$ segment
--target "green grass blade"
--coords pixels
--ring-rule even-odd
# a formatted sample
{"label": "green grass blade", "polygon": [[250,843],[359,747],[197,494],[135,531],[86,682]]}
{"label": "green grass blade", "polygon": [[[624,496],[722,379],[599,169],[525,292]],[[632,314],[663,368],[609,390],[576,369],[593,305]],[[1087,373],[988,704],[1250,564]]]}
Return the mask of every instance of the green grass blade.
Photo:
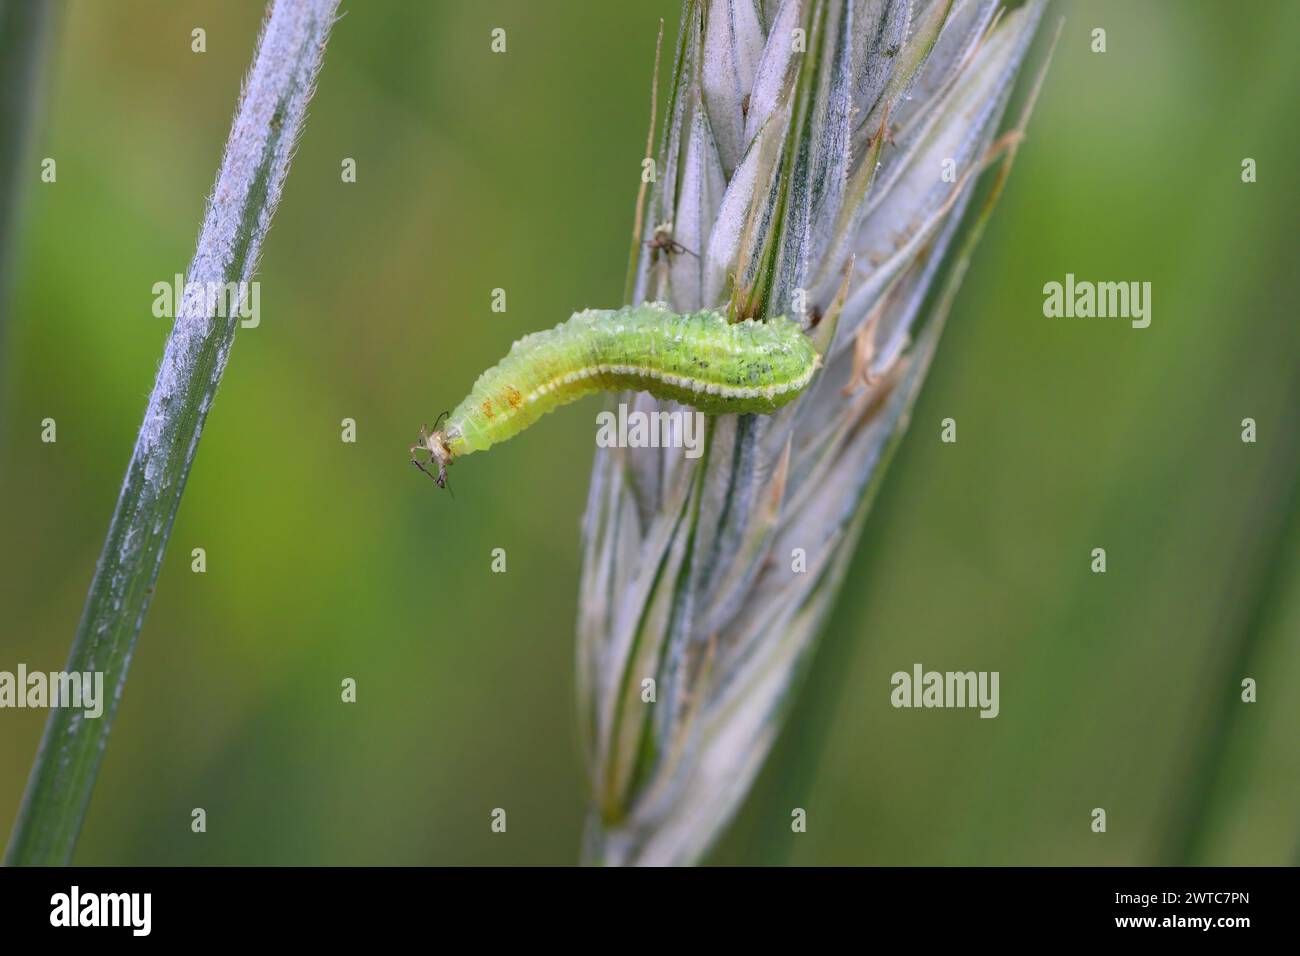
{"label": "green grass blade", "polygon": [[102,671],[107,699],[99,719],[88,719],[75,709],[52,709],[5,858],[9,865],[65,865],[72,856],[175,516],[204,424],[229,355],[239,315],[217,316],[217,302],[201,290],[209,284],[250,281],[276,206],[336,12],[337,0],[279,0],[270,7],[241,96],[187,280],[187,289],[167,344],[67,665],[68,672]]}

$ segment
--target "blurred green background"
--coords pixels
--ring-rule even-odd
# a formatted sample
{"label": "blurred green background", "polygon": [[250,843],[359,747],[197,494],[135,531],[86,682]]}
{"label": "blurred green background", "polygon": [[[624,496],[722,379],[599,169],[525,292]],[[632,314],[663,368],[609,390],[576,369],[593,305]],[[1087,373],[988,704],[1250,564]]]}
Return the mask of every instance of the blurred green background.
{"label": "blurred green background", "polygon": [[[1027,141],[951,318],[940,352],[792,721],[714,862],[934,864],[1294,863],[1300,842],[1300,528],[1297,515],[1297,130],[1294,2],[1056,3],[1066,28]],[[453,501],[405,463],[417,427],[453,404],[518,335],[621,297],[658,17],[675,33],[677,3],[387,2],[346,3],[261,268],[261,327],[241,331],[187,488],[76,858],[80,864],[568,863],[576,859],[586,799],[572,713],[578,537],[598,402],[573,408],[458,470]],[[261,2],[77,2],[57,17],[44,101],[22,169],[23,212],[0,377],[0,669],[63,667],[168,327],[151,315],[152,285],[185,270],[263,10]],[[1002,715],[892,709],[888,676],[919,661],[928,668],[1000,670]],[[1153,325],[1043,318],[1041,286],[1065,276],[1153,283]],[[0,710],[0,830],[13,821],[46,714]],[[1107,548],[1108,574],[1089,573],[1091,548]],[[808,833],[790,834],[792,806],[808,809]],[[1244,676],[1259,681],[1259,703],[1238,701]],[[939,443],[943,417],[958,420],[958,444]],[[57,159],[57,183],[40,183],[40,158]],[[1091,808],[1107,808],[1108,833],[1090,832]],[[339,702],[342,678],[358,680],[358,703]],[[507,55],[488,50],[495,26],[507,28]],[[206,808],[208,833],[190,832],[191,808]],[[489,832],[494,807],[508,810],[508,833]],[[1258,443],[1240,442],[1242,418],[1257,419]],[[1108,30],[1108,52],[1090,53],[1090,31]],[[1241,183],[1242,158],[1258,161],[1258,183]],[[507,574],[489,572],[495,547],[508,550]],[[342,418],[358,421],[357,443],[340,442]],[[357,160],[357,183],[340,182],[342,158]],[[489,310],[495,287],[507,289],[508,313]],[[57,420],[58,443],[39,441],[45,417]],[[190,572],[194,547],[207,549],[207,573]],[[207,53],[190,52],[193,28],[207,30]]]}

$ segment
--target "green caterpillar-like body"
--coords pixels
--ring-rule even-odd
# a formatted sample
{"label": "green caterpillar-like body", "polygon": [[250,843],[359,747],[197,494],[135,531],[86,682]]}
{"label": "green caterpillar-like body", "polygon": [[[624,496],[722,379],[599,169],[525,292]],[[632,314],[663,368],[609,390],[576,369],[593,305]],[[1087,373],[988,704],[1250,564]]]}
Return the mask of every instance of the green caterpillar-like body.
{"label": "green caterpillar-like body", "polygon": [[469,395],[449,414],[441,430],[422,437],[415,449],[427,450],[439,466],[440,480],[452,458],[487,449],[518,434],[549,411],[597,391],[643,390],[658,398],[674,400],[711,414],[770,413],[797,397],[807,386],[820,362],[814,348],[797,323],[786,318],[732,323],[721,312],[709,311],[680,315],[654,303],[610,311],[586,310],[552,329],[528,335],[515,342],[507,356],[477,379]]}

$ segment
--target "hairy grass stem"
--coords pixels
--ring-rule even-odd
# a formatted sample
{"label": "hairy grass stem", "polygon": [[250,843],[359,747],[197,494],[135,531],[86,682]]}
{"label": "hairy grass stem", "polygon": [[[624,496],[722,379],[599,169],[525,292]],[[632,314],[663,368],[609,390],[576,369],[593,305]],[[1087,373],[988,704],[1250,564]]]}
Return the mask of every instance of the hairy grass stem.
{"label": "hairy grass stem", "polygon": [[99,719],[87,719],[76,709],[52,708],[7,850],[7,865],[60,865],[71,861],[169,536],[204,425],[227,362],[239,318],[237,309],[220,310],[204,289],[248,282],[253,275],[278,201],[336,15],[337,0],[275,0],[269,8],[240,99],[186,281],[186,291],[171,330],[66,668],[70,672],[103,672],[106,701]]}

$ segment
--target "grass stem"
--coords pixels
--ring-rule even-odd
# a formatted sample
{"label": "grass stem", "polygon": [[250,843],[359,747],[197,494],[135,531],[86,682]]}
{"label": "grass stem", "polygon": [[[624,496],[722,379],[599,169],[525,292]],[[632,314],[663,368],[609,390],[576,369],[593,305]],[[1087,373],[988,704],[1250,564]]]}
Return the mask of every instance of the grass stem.
{"label": "grass stem", "polygon": [[242,92],[173,327],[169,337],[66,667],[69,672],[103,672],[106,699],[101,717],[91,720],[73,708],[52,708],[4,860],[8,865],[61,865],[72,857],[166,546],[207,415],[225,367],[239,318],[237,308],[219,308],[222,298],[205,290],[251,280],[278,200],[335,17],[338,0],[276,0],[270,6]]}

